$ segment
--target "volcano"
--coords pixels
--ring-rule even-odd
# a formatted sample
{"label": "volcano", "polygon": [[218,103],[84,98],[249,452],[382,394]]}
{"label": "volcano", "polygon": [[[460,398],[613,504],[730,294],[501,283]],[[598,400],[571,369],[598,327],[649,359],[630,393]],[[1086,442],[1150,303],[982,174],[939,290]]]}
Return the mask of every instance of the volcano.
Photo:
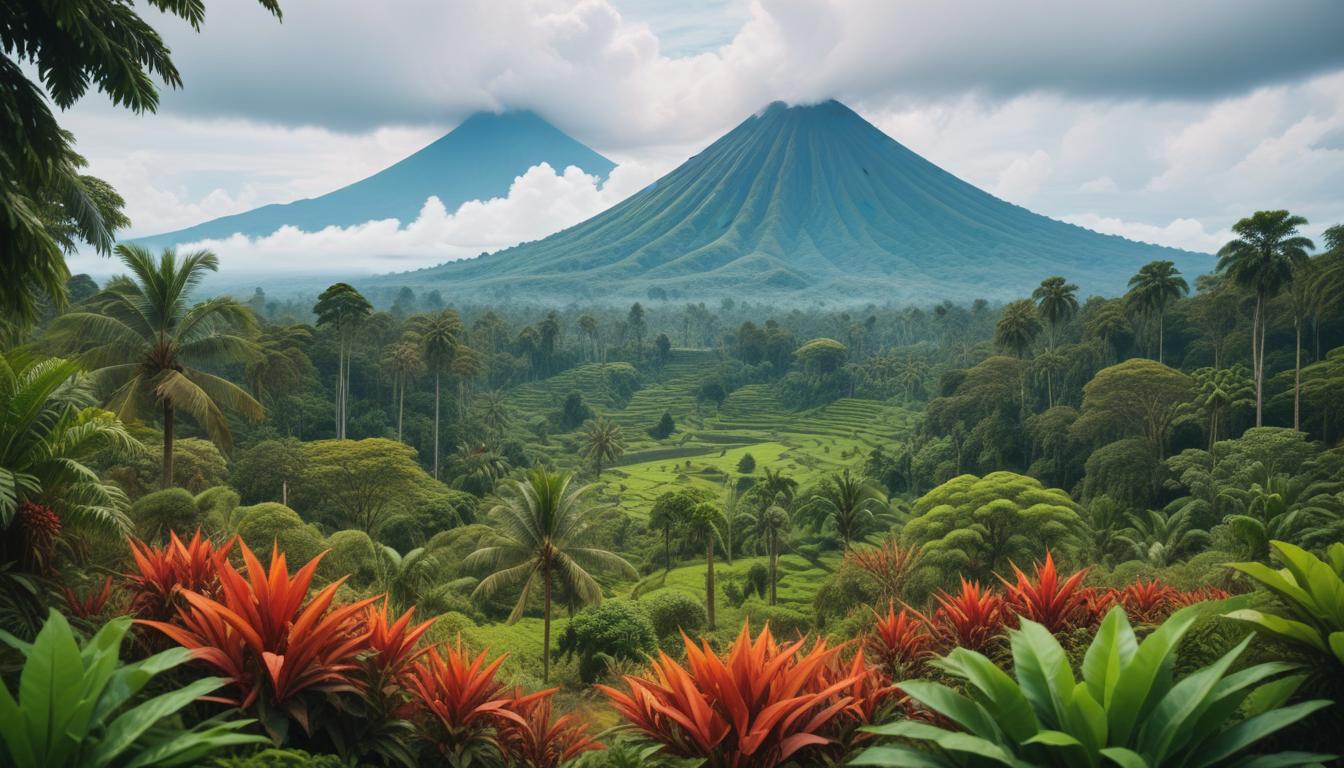
{"label": "volcano", "polygon": [[213,220],[178,231],[139,239],[140,243],[157,248],[208,239],[222,239],[238,233],[251,237],[268,236],[286,224],[305,231],[317,231],[329,226],[346,227],[381,219],[396,218],[404,225],[416,219],[428,196],[437,196],[450,213],[465,202],[506,196],[514,179],[544,161],[559,172],[571,165],[604,179],[614,166],[611,161],[574,139],[529,110],[498,113],[478,113],[469,117],[453,130],[422,149],[374,175],[324,195],[283,204],[275,204]]}
{"label": "volcano", "polygon": [[647,188],[593,218],[543,239],[475,258],[373,279],[374,284],[438,287],[447,295],[535,296],[539,298],[640,298],[656,286],[675,296],[706,298],[718,295],[828,297],[840,301],[912,301],[924,299],[1005,299],[1022,295],[1048,276],[1060,274],[1089,292],[1119,293],[1140,265],[1160,258],[1175,261],[1190,277],[1211,267],[1211,257],[1105,235],[1043,216],[997,198],[926,161],[837,101],[804,106],[770,105]]}

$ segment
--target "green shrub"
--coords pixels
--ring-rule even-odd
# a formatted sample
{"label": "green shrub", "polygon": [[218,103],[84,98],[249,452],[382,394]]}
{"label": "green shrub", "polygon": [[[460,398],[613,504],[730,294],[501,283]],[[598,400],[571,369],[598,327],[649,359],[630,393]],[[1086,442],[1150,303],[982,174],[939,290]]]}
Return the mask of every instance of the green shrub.
{"label": "green shrub", "polygon": [[377,545],[365,532],[356,530],[346,530],[333,533],[326,539],[326,548],[330,550],[319,566],[319,576],[329,581],[348,576],[347,584],[356,589],[362,589],[373,583],[378,577]]}
{"label": "green shrub", "polygon": [[577,656],[579,677],[584,684],[591,684],[603,677],[612,661],[642,661],[657,648],[657,640],[649,615],[641,604],[621,599],[614,599],[583,609],[566,626],[557,643],[556,656],[567,660]]}
{"label": "green shrub", "polygon": [[135,524],[137,535],[147,541],[162,541],[167,539],[170,531],[176,531],[180,535],[189,536],[199,525],[201,518],[195,499],[190,492],[181,488],[171,488],[148,494],[137,501],[130,507],[130,516]]}
{"label": "green shrub", "polygon": [[741,585],[736,580],[728,580],[723,583],[723,589],[724,595],[730,606],[737,607],[741,607],[746,598]]}
{"label": "green shrub", "polygon": [[194,499],[201,521],[202,528],[207,532],[213,534],[224,534],[231,533],[231,516],[241,503],[238,493],[228,486],[216,486],[201,492]]}
{"label": "green shrub", "polygon": [[769,568],[763,563],[752,563],[745,575],[744,593],[748,596],[755,595],[763,598],[767,595],[770,579]]}
{"label": "green shrub", "polygon": [[779,605],[771,606],[754,596],[743,603],[742,611],[749,620],[755,632],[767,623],[775,637],[783,639],[805,634],[812,630],[811,618],[804,613],[790,607]]}
{"label": "green shrub", "polygon": [[818,627],[825,627],[831,620],[846,617],[854,608],[862,606],[877,609],[881,590],[876,580],[869,574],[852,567],[842,565],[836,572],[823,581],[814,599],[814,607]]}
{"label": "green shrub", "polygon": [[278,544],[291,567],[297,567],[316,556],[326,548],[324,538],[315,526],[305,523],[295,511],[281,504],[269,502],[237,509],[236,514],[239,521],[237,534],[262,560],[269,559],[274,544]]}
{"label": "green shrub", "polygon": [[642,602],[656,637],[660,640],[679,637],[679,632],[683,631],[689,635],[694,635],[704,628],[707,622],[706,610],[701,601],[679,591],[668,590],[657,594]]}
{"label": "green shrub", "polygon": [[[461,635],[465,642],[471,630],[478,625],[471,617],[455,611],[450,611],[437,615],[435,622],[426,633],[424,640],[425,644],[434,644],[446,642],[453,643]],[[417,609],[417,617],[422,612]],[[431,615],[426,611],[424,615]]]}
{"label": "green shrub", "polygon": [[655,440],[661,440],[666,438],[672,434],[675,430],[675,423],[670,413],[665,411],[658,422],[646,432]]}

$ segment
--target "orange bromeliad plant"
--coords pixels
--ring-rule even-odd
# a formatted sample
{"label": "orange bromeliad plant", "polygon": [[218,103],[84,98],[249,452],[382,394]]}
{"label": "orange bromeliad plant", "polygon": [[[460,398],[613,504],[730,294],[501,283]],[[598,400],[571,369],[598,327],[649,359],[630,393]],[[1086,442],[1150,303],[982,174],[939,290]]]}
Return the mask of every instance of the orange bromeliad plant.
{"label": "orange bromeliad plant", "polygon": [[202,537],[199,528],[189,542],[184,544],[175,532],[170,532],[170,541],[160,549],[133,538],[129,542],[137,572],[127,574],[128,587],[132,595],[132,611],[137,618],[164,621],[168,621],[175,617],[182,602],[178,594],[180,590],[189,590],[214,599],[218,597],[219,579],[215,563],[216,554],[226,556],[234,543],[232,539],[217,549],[212,541]]}
{"label": "orange bromeliad plant", "polygon": [[370,605],[365,608],[364,625],[368,633],[365,647],[374,652],[370,662],[387,685],[407,687],[411,664],[422,655],[429,651],[429,647],[417,649],[418,642],[434,623],[435,618],[412,626],[415,609],[414,605],[394,621],[389,620],[388,604],[385,598],[380,605]]}
{"label": "orange bromeliad plant", "polygon": [[603,745],[588,733],[588,725],[581,717],[569,713],[553,720],[552,698],[556,688],[529,695],[523,695],[518,691],[496,720],[499,746],[509,765],[530,768],[557,768],[585,752],[602,749]]}
{"label": "orange bromeliad plant", "polygon": [[746,624],[724,659],[715,654],[706,641],[698,646],[686,636],[687,668],[663,652],[653,664],[650,678],[625,676],[628,694],[606,686],[597,685],[624,718],[674,756],[703,759],[713,768],[774,768],[806,748],[828,744],[827,727],[856,703],[848,691],[856,681],[851,677],[835,678],[827,672],[843,648],[819,641],[804,653],[805,638],[781,647],[766,627],[754,641]]}
{"label": "orange bromeliad plant", "polygon": [[874,613],[875,619],[872,632],[865,637],[865,648],[893,678],[905,677],[929,655],[933,641],[928,625],[918,613],[904,606],[898,613],[890,602],[886,615]]}
{"label": "orange bromeliad plant", "polygon": [[366,649],[369,632],[358,619],[375,597],[333,608],[335,593],[345,579],[332,582],[309,599],[308,591],[323,552],[291,576],[278,546],[273,551],[269,568],[264,568],[244,542],[239,544],[248,577],[239,573],[220,551],[212,558],[220,581],[218,601],[190,589],[179,592],[189,605],[180,607],[176,623],[140,620],[142,624],[156,628],[181,645],[196,651],[196,657],[229,679],[238,692],[236,698],[223,700],[246,709],[257,706],[260,721],[276,736],[286,731],[285,715],[296,720],[309,733],[309,708],[301,693],[362,693],[362,681],[357,674],[359,655]]}
{"label": "orange bromeliad plant", "polygon": [[1088,569],[1079,570],[1062,581],[1059,577],[1051,553],[1047,550],[1044,562],[1037,565],[1034,578],[1030,578],[1015,564],[1011,564],[1016,578],[1014,583],[1000,576],[1007,593],[1006,602],[1013,613],[1041,624],[1052,633],[1057,633],[1088,620],[1087,594],[1081,588]]}
{"label": "orange bromeliad plant", "polygon": [[947,646],[958,646],[973,650],[982,650],[1003,631],[1005,622],[1011,616],[1002,598],[977,582],[961,578],[961,591],[954,596],[941,591],[935,596],[938,606],[928,622],[940,642]]}
{"label": "orange bromeliad plant", "polygon": [[506,656],[501,656],[487,664],[485,651],[473,659],[464,651],[459,637],[455,646],[444,646],[442,655],[437,648],[431,648],[410,669],[409,681],[412,694],[426,724],[427,738],[452,765],[465,764],[492,754],[499,748],[492,732],[500,717],[508,710],[511,700],[507,695],[501,695],[505,685],[495,677]]}

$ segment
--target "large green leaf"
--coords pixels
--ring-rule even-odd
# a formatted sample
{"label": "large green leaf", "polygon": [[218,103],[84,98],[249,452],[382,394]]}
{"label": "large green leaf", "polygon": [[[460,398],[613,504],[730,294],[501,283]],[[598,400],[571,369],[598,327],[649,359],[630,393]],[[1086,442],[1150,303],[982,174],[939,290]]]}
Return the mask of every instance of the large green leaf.
{"label": "large green leaf", "polygon": [[858,766],[880,766],[894,768],[948,768],[957,764],[930,753],[899,746],[874,746],[865,750],[847,764]]}
{"label": "large green leaf", "polygon": [[972,651],[958,648],[953,650],[941,664],[942,668],[966,680],[970,685],[970,692],[989,712],[1003,730],[1015,741],[1020,742],[1036,732],[1040,726],[1030,705],[1017,682],[983,655]]}
{"label": "large green leaf", "polygon": [[0,681],[0,748],[6,751],[16,768],[34,768],[39,764],[30,739],[25,715],[13,698],[6,686]]}
{"label": "large green leaf", "polygon": [[1085,654],[1082,669],[1083,677],[1094,700],[1106,707],[1110,704],[1121,669],[1128,664],[1136,650],[1138,644],[1123,607],[1115,606],[1105,616],[1093,640]]}
{"label": "large green leaf", "polygon": [[[999,740],[1003,739],[1003,734],[990,713],[978,703],[943,685],[923,680],[910,680],[900,683],[901,691],[923,705],[951,720],[972,734],[986,739]],[[883,725],[870,729],[875,733],[884,734]]]}
{"label": "large green leaf", "polygon": [[148,730],[164,718],[177,712],[197,699],[218,689],[228,682],[225,678],[205,677],[194,681],[186,686],[160,695],[143,702],[121,714],[108,725],[104,736],[90,756],[89,768],[106,768]]}
{"label": "large green leaf", "polygon": [[1141,643],[1128,664],[1124,666],[1115,684],[1111,698],[1107,703],[1110,740],[1112,744],[1127,744],[1144,714],[1166,693],[1170,686],[1170,669],[1174,651],[1180,639],[1204,610],[1202,606],[1195,605],[1178,611],[1159,626]]}
{"label": "large green leaf", "polygon": [[1330,652],[1325,640],[1317,629],[1305,623],[1252,609],[1244,609],[1226,613],[1226,618],[1255,624],[1267,632],[1292,643],[1306,645],[1323,653]]}
{"label": "large green leaf", "polygon": [[83,668],[80,651],[71,628],[63,615],[53,609],[33,643],[20,676],[19,703],[27,718],[29,741],[40,764],[63,765],[78,744],[65,736],[65,729],[76,710],[81,696]]}
{"label": "large green leaf", "polygon": [[1113,747],[1101,750],[1101,754],[1115,764],[1123,768],[1152,768],[1148,762],[1139,754],[1129,749],[1118,747]]}
{"label": "large green leaf", "polygon": [[1219,682],[1233,663],[1245,650],[1252,638],[1248,635],[1243,641],[1212,664],[1199,669],[1175,684],[1159,702],[1140,728],[1137,744],[1138,750],[1149,762],[1159,765],[1178,752],[1193,735],[1195,726],[1201,716],[1214,702],[1212,696]]}
{"label": "large green leaf", "polygon": [[1061,727],[1061,714],[1067,706],[1075,683],[1065,652],[1053,635],[1040,624],[1023,619],[1019,629],[1011,633],[1011,645],[1015,675],[1024,694],[1031,703],[1042,726],[1048,729]]}
{"label": "large green leaf", "polygon": [[181,765],[199,765],[202,759],[222,749],[236,746],[270,743],[268,738],[258,735],[233,732],[253,724],[254,720],[238,720],[219,724],[212,727],[180,732],[145,749],[120,768],[145,768],[150,765],[159,768],[168,768]]}
{"label": "large green leaf", "polygon": [[1246,719],[1223,731],[1215,737],[1206,741],[1198,756],[1199,760],[1192,768],[1207,768],[1219,764],[1266,737],[1294,723],[1327,706],[1331,706],[1332,702],[1324,700],[1314,700],[1275,709]]}

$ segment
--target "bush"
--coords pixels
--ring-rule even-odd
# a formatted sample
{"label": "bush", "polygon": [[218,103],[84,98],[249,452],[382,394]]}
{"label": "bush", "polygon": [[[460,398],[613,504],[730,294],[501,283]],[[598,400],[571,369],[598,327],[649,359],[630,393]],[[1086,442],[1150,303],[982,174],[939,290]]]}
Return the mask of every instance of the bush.
{"label": "bush", "polygon": [[250,754],[219,758],[207,764],[211,768],[344,768],[345,764],[338,756],[325,754],[311,754],[302,750],[270,748]]}
{"label": "bush", "polygon": [[448,611],[437,616],[434,623],[424,637],[426,645],[431,645],[448,642],[455,642],[460,635],[465,641],[471,630],[477,626],[476,622],[469,616],[455,611]]}
{"label": "bush", "polygon": [[734,580],[724,581],[723,591],[727,601],[732,607],[740,608],[747,596],[745,595],[741,586],[737,581]]}
{"label": "bush", "polygon": [[171,488],[148,494],[133,504],[130,509],[130,516],[135,525],[138,536],[146,541],[163,541],[167,539],[169,531],[176,531],[188,537],[202,520],[195,499],[190,492],[181,488]]}
{"label": "bush", "polygon": [[682,592],[669,590],[657,594],[643,602],[656,636],[660,641],[670,638],[678,638],[679,630],[693,636],[705,627],[707,621],[706,609],[700,601]]}
{"label": "bush", "polygon": [[583,609],[569,622],[560,638],[556,651],[556,657],[567,659],[577,656],[580,679],[586,684],[591,684],[603,677],[612,661],[642,661],[657,648],[657,640],[649,615],[639,603],[621,599],[614,599]]}
{"label": "bush", "polygon": [[665,439],[675,431],[675,424],[670,412],[665,411],[656,425],[648,430],[648,434],[655,440]]}
{"label": "bush", "polygon": [[736,468],[738,473],[744,475],[749,475],[753,474],[756,468],[756,462],[753,456],[749,453],[745,453],[739,461]]}
{"label": "bush", "polygon": [[364,531],[354,530],[343,530],[334,533],[326,539],[326,548],[330,550],[319,566],[319,577],[329,581],[348,576],[347,584],[356,589],[362,589],[373,583],[377,578],[377,545]]}
{"label": "bush", "polygon": [[844,618],[856,607],[870,607],[876,610],[880,604],[881,589],[876,579],[868,573],[848,564],[842,564],[835,573],[824,581],[818,590],[813,603],[818,627],[825,627],[831,620]]}
{"label": "bush", "polygon": [[202,525],[206,532],[213,534],[225,534],[230,532],[230,518],[241,502],[238,493],[228,486],[217,486],[206,490],[195,496],[195,502]]}
{"label": "bush", "polygon": [[812,627],[810,618],[805,614],[795,609],[780,605],[771,606],[757,598],[750,598],[743,604],[742,609],[755,631],[759,631],[767,623],[773,635],[783,640],[809,633]]}
{"label": "bush", "polygon": [[258,556],[264,560],[270,557],[273,545],[278,544],[290,564],[306,563],[325,549],[324,538],[315,526],[305,523],[295,511],[278,503],[264,503],[240,508],[235,512],[239,522],[237,533]]}
{"label": "bush", "polygon": [[770,578],[768,566],[758,562],[751,565],[747,571],[745,577],[744,593],[748,596],[755,595],[762,598],[766,597],[768,591]]}

